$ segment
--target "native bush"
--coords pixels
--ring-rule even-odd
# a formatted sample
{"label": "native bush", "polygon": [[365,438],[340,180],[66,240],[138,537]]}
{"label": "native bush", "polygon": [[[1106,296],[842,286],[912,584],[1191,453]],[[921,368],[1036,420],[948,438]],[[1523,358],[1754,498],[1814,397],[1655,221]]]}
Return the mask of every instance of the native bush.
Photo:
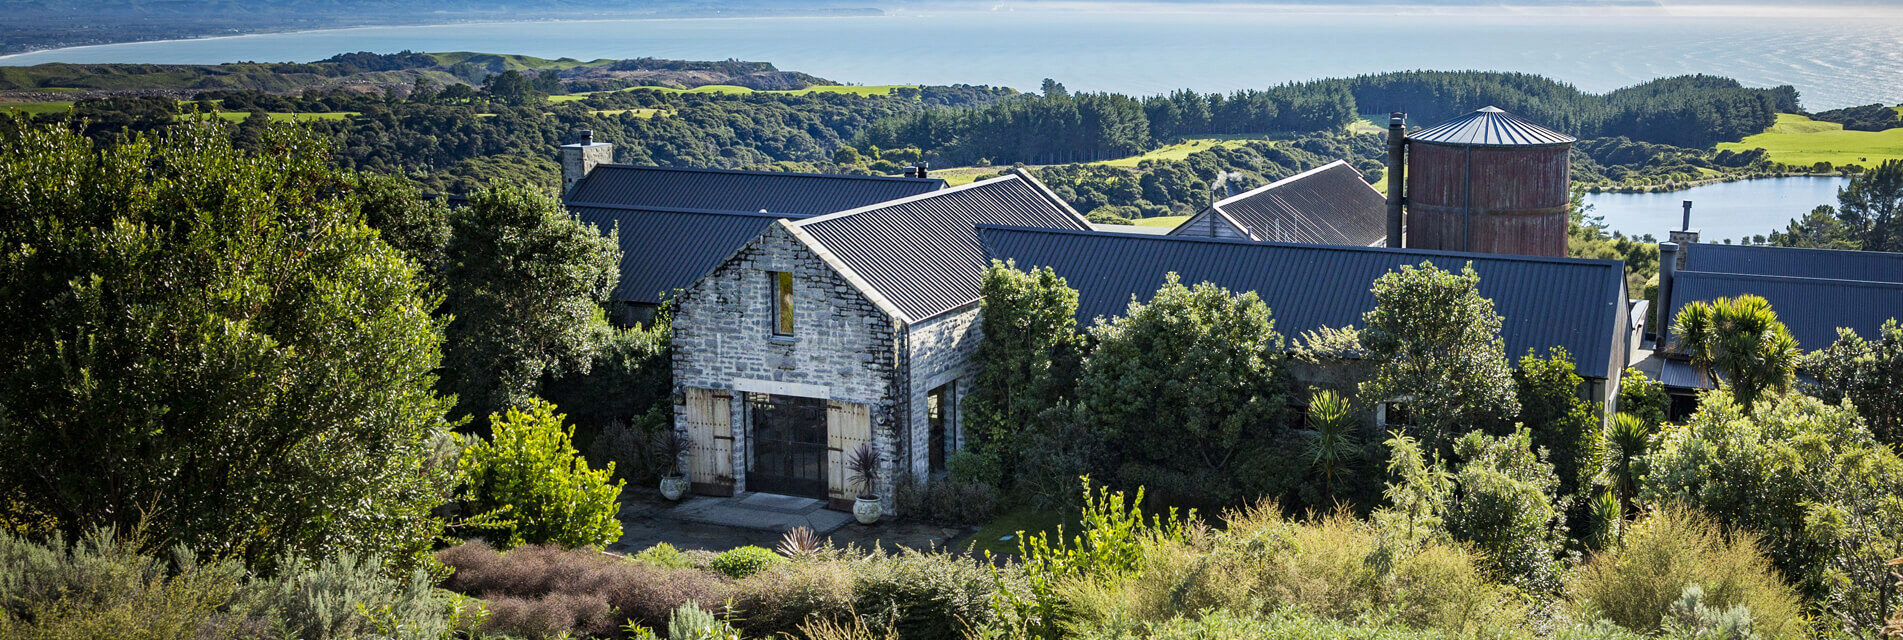
{"label": "native bush", "polygon": [[1530,352],[1520,360],[1520,366],[1512,373],[1520,406],[1519,421],[1531,432],[1533,449],[1544,450],[1558,477],[1558,495],[1575,497],[1589,493],[1594,479],[1604,461],[1605,443],[1600,421],[1591,404],[1578,395],[1584,380],[1575,372],[1575,361],[1563,347],[1553,347],[1544,359]]}
{"label": "native bush", "polygon": [[[688,602],[705,607],[718,607],[727,600],[732,588],[716,575],[700,570],[657,567],[587,549],[567,549],[546,545],[527,545],[501,554],[482,541],[472,541],[437,552],[437,558],[455,571],[443,584],[443,588],[497,602],[509,598],[508,611],[498,612],[485,629],[513,633],[537,633],[552,620],[570,620],[592,631],[629,621],[651,628],[664,628],[675,609]],[[606,618],[600,616],[603,606],[608,613]]]}
{"label": "native bush", "polygon": [[1234,294],[1209,282],[1187,287],[1172,273],[1148,302],[1132,302],[1123,316],[1098,323],[1089,331],[1096,347],[1085,361],[1077,392],[1080,422],[1105,434],[1124,461],[1116,477],[1121,486],[1143,486],[1169,504],[1223,504],[1232,501],[1237,491],[1232,473],[1248,447],[1284,427],[1279,423],[1288,397],[1282,335],[1276,332],[1269,310],[1253,292]]}
{"label": "native bush", "polygon": [[1676,502],[1705,511],[1726,528],[1754,532],[1782,575],[1796,586],[1818,611],[1854,629],[1880,627],[1884,614],[1883,589],[1889,578],[1884,564],[1903,543],[1903,461],[1893,449],[1875,441],[1851,405],[1831,405],[1793,392],[1767,395],[1748,411],[1727,392],[1703,393],[1698,413],[1685,425],[1668,425],[1656,436],[1640,491],[1641,504],[1660,505]]}
{"label": "native bush", "polygon": [[1661,381],[1651,379],[1635,369],[1628,368],[1622,375],[1617,400],[1618,412],[1630,414],[1649,427],[1665,423],[1670,405],[1670,400]]}
{"label": "native bush", "polygon": [[1372,377],[1359,385],[1359,397],[1368,402],[1401,402],[1412,419],[1409,432],[1423,441],[1428,451],[1444,454],[1459,436],[1473,429],[1502,434],[1520,410],[1500,333],[1501,319],[1490,300],[1478,294],[1479,276],[1469,264],[1456,274],[1424,261],[1419,267],[1405,265],[1376,279],[1373,287],[1376,306],[1363,316],[1364,328],[1359,331],[1359,341],[1365,352],[1364,361],[1372,365]]}
{"label": "native bush", "polygon": [[351,179],[328,164],[326,147],[303,127],[265,127],[258,154],[233,149],[230,125],[199,120],[102,148],[69,131],[67,123],[38,126],[0,118],[0,292],[8,311],[0,336],[0,522],[43,523],[73,541],[95,527],[142,528],[158,549],[180,545],[265,568],[285,552],[318,557],[349,550],[405,566],[423,557],[443,526],[431,513],[454,487],[454,471],[437,456],[449,401],[434,392],[444,329],[430,314],[435,304],[415,266],[366,223]]}
{"label": "native bush", "polygon": [[660,542],[631,556],[633,561],[661,568],[691,568],[695,566],[694,562],[688,555],[667,542]]}
{"label": "native bush", "polygon": [[768,637],[778,634],[797,634],[802,626],[823,621],[835,622],[854,619],[854,572],[846,561],[816,557],[778,564],[735,584],[733,600],[738,625],[751,636]]}
{"label": "native bush", "polygon": [[926,553],[907,549],[891,554],[876,554],[851,564],[853,612],[874,627],[889,626],[907,640],[962,640],[967,630],[989,624],[994,616],[991,604],[997,585],[989,569],[961,556],[941,553]]}
{"label": "native bush", "polygon": [[1447,531],[1454,539],[1473,544],[1483,555],[1483,565],[1496,577],[1532,590],[1547,591],[1557,586],[1559,555],[1564,539],[1559,530],[1561,512],[1555,505],[1557,480],[1552,468],[1532,452],[1530,432],[1522,428],[1510,436],[1495,437],[1469,432],[1454,445],[1459,465],[1452,475],[1454,490],[1446,505],[1444,519]]}
{"label": "native bush", "polygon": [[1693,302],[1680,308],[1671,328],[1677,348],[1689,355],[1693,364],[1710,375],[1723,375],[1724,386],[1738,403],[1748,408],[1767,394],[1785,389],[1794,378],[1796,365],[1801,353],[1797,342],[1764,298],[1754,295],[1741,295],[1737,297]]}
{"label": "native bush", "polygon": [[614,463],[601,470],[592,470],[571,444],[573,430],[551,404],[536,399],[524,410],[509,408],[504,416],[492,421],[492,437],[487,441],[478,441],[467,448],[458,463],[467,477],[469,506],[474,513],[494,513],[511,522],[494,535],[511,545],[553,542],[568,546],[603,546],[619,538],[621,531],[618,498],[623,482],[610,482]]}
{"label": "native bush", "polygon": [[1024,437],[1044,423],[1042,415],[1072,394],[1083,343],[1076,327],[1077,293],[1049,268],[1021,271],[1012,262],[992,262],[979,285],[982,296],[982,337],[973,360],[978,372],[975,386],[961,408],[973,451],[996,457],[1000,466],[1002,487],[1015,487],[1013,473],[1021,467],[1017,454],[1026,450]]}
{"label": "native bush", "polygon": [[1184,542],[1153,545],[1140,575],[1125,581],[1116,599],[1129,609],[1113,615],[1099,613],[1095,618],[1131,617],[1161,621],[1180,611],[1214,611],[1271,616],[1284,608],[1294,608],[1321,619],[1347,622],[1373,620],[1409,628],[1433,630],[1460,637],[1505,637],[1524,632],[1526,613],[1514,589],[1493,582],[1479,566],[1481,559],[1453,544],[1431,540],[1408,542],[1379,527],[1341,512],[1304,521],[1289,520],[1270,502],[1226,513],[1226,530],[1194,529]]}
{"label": "native bush", "polygon": [[1903,394],[1896,393],[1903,385],[1903,325],[1893,318],[1883,325],[1874,339],[1865,339],[1851,329],[1840,328],[1837,340],[1827,347],[1808,355],[1804,361],[1804,369],[1816,378],[1808,391],[1828,402],[1835,403],[1848,399],[1857,406],[1877,440],[1895,446],[1903,446]]}
{"label": "native bush", "polygon": [[898,510],[909,517],[929,522],[949,524],[976,525],[988,522],[997,516],[1000,499],[995,489],[983,483],[958,481],[948,478],[930,477],[921,479],[903,474],[895,484],[894,497]]}
{"label": "native bush", "polygon": [[1077,634],[1078,640],[1133,640],[1140,637],[1155,640],[1309,640],[1319,638],[1355,638],[1361,640],[1434,640],[1445,637],[1439,633],[1383,624],[1333,620],[1293,608],[1277,610],[1257,617],[1220,610],[1197,616],[1178,616],[1155,622],[1091,625]]}
{"label": "native bush", "polygon": [[1635,632],[1653,633],[1666,624],[1685,589],[1696,584],[1703,592],[1702,603],[1722,610],[1741,605],[1751,612],[1758,635],[1768,638],[1802,637],[1806,631],[1798,595],[1783,583],[1750,534],[1741,531],[1727,537],[1713,520],[1694,510],[1669,503],[1651,511],[1629,528],[1616,545],[1592,556],[1565,583],[1567,602],[1587,620],[1603,618]]}
{"label": "native bush", "polygon": [[292,638],[318,640],[369,637],[410,640],[447,639],[480,621],[482,609],[469,599],[439,594],[426,573],[417,569],[395,578],[380,559],[343,554],[315,562],[296,557],[280,558],[273,575],[260,576],[235,559],[201,559],[185,548],[176,548],[164,560],[142,550],[139,535],[119,536],[108,530],[96,530],[71,545],[58,536],[44,543],[33,543],[0,531],[0,638]]}
{"label": "native bush", "polygon": [[732,579],[742,579],[758,573],[777,563],[785,561],[782,557],[767,549],[756,546],[744,546],[720,553],[713,560],[709,568]]}

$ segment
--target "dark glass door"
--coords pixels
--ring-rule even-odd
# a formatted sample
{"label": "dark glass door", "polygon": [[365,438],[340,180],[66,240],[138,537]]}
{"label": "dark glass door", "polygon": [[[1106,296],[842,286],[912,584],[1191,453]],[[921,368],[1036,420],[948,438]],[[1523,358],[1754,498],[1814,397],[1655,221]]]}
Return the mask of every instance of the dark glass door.
{"label": "dark glass door", "polygon": [[825,400],[754,393],[749,393],[748,404],[752,435],[746,488],[752,491],[827,499],[827,414]]}

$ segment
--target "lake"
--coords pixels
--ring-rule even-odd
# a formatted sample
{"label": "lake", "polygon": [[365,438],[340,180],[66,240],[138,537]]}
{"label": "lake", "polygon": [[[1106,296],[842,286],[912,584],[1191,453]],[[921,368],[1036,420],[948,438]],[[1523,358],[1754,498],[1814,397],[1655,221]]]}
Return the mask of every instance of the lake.
{"label": "lake", "polygon": [[1903,99],[1903,14],[1886,7],[1859,7],[1836,15],[1806,7],[1792,14],[1738,17],[1719,7],[1555,9],[1384,7],[1377,10],[1317,7],[1129,5],[1011,11],[1003,2],[990,11],[893,8],[883,17],[663,19],[469,24],[360,28],[81,47],[0,57],[0,64],[19,65],[55,62],[217,63],[235,61],[310,61],[349,51],[482,51],[584,59],[652,57],[707,60],[735,58],[760,61],[853,84],[992,84],[1033,90],[1048,76],[1073,89],[1149,94],[1180,88],[1225,92],[1311,78],[1412,69],[1484,69],[1537,73],[1600,92],[1659,77],[1695,73],[1726,75],[1752,86],[1795,85],[1811,110]]}
{"label": "lake", "polygon": [[1681,191],[1661,193],[1613,193],[1587,194],[1585,201],[1593,207],[1591,214],[1603,216],[1608,227],[1632,236],[1651,234],[1663,241],[1668,231],[1680,227],[1683,200],[1693,200],[1692,227],[1701,230],[1701,241],[1721,242],[1783,230],[1790,220],[1801,217],[1820,204],[1837,205],[1836,190],[1848,182],[1845,178],[1821,177],[1783,177],[1712,184]]}

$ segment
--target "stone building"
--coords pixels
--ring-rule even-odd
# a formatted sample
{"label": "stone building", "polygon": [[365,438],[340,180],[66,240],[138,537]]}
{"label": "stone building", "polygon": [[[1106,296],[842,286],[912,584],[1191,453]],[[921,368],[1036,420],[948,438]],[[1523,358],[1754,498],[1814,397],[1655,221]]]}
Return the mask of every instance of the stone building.
{"label": "stone building", "polygon": [[684,291],[673,316],[676,423],[692,441],[689,469],[694,492],[716,495],[755,491],[828,499],[834,506],[846,506],[857,496],[844,462],[863,443],[873,444],[886,472],[877,491],[892,509],[889,484],[895,473],[920,476],[943,471],[949,455],[964,444],[957,411],[974,378],[968,362],[979,340],[979,280],[989,260],[975,233],[979,224],[1089,231],[1089,222],[1028,174],[1016,174],[817,217],[777,220]]}
{"label": "stone building", "polygon": [[565,204],[580,220],[617,234],[622,250],[619,281],[611,294],[610,319],[620,326],[649,322],[664,297],[688,286],[778,219],[802,219],[934,191],[946,186],[941,179],[637,166],[612,163],[612,146],[583,133],[580,142],[561,147]]}

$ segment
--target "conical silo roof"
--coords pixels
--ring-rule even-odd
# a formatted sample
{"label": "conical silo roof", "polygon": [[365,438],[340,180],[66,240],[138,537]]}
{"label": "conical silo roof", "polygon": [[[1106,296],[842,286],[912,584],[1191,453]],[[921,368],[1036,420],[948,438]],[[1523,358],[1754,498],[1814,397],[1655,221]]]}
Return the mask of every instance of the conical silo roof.
{"label": "conical silo roof", "polygon": [[1511,147],[1564,145],[1576,142],[1576,138],[1541,126],[1492,106],[1488,106],[1463,116],[1412,133],[1407,136],[1408,141],[1453,146]]}

